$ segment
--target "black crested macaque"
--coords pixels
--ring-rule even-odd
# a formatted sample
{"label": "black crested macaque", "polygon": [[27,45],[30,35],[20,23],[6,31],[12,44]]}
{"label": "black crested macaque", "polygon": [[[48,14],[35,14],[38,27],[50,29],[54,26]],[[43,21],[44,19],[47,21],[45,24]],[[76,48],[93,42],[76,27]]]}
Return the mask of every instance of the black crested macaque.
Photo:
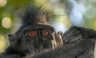
{"label": "black crested macaque", "polygon": [[94,52],[96,37],[96,31],[95,31],[91,29],[80,27],[72,26],[71,28],[64,33],[63,37],[63,41],[64,45],[60,47],[53,50],[49,50],[51,51],[41,53],[34,56],[28,57],[31,58],[94,58]]}

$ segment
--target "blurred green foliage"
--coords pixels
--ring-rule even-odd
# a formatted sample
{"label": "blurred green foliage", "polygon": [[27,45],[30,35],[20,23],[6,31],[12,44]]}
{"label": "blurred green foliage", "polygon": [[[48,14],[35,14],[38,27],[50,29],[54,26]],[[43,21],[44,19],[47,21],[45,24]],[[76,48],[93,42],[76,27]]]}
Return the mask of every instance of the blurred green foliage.
{"label": "blurred green foliage", "polygon": [[31,0],[8,0],[6,5],[4,7],[0,7],[0,33],[1,33],[5,34],[10,32],[11,28],[7,29],[3,27],[2,26],[2,19],[5,17],[10,17],[12,21],[14,21],[14,17],[13,17],[12,13],[19,8],[25,7],[29,2]]}

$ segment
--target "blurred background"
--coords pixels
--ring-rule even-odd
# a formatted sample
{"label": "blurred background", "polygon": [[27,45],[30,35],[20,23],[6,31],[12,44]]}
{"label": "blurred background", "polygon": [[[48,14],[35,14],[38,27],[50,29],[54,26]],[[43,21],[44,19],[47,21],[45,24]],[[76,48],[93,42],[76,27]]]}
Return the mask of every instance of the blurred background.
{"label": "blurred background", "polygon": [[[54,12],[58,17],[57,17],[54,19],[47,21],[55,27],[57,32],[60,31],[65,32],[69,27],[74,25],[76,26],[80,26],[93,29],[96,30],[96,0],[41,0],[43,1],[39,0],[33,0],[36,2],[33,4],[37,4],[39,5],[43,4],[47,6],[49,8],[53,10]],[[12,13],[17,10],[21,8],[23,8],[27,5],[28,5],[30,1],[33,1],[31,0],[0,0],[0,52],[3,52],[5,48],[9,45],[8,40],[7,34],[8,35],[10,33],[15,33],[15,31],[19,28],[20,24],[20,20],[16,19]]]}

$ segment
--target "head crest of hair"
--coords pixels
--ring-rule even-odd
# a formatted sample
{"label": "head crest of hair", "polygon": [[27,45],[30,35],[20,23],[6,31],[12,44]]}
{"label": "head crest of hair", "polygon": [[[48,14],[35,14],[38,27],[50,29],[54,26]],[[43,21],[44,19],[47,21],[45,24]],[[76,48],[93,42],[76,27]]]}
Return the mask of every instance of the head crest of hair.
{"label": "head crest of hair", "polygon": [[42,6],[29,5],[31,6],[27,6],[25,9],[17,11],[16,13],[17,17],[19,17],[22,21],[22,23],[27,24],[27,23],[30,24],[34,25],[35,24],[41,23],[46,24],[46,22],[47,24],[46,19],[51,19],[49,18],[53,17],[53,12],[50,10],[46,9],[41,5]]}

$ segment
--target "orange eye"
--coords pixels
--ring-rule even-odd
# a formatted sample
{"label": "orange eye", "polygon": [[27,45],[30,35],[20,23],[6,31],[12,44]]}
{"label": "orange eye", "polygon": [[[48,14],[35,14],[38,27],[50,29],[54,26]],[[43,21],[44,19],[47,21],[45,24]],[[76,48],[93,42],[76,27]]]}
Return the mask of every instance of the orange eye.
{"label": "orange eye", "polygon": [[29,36],[33,37],[34,36],[36,35],[36,32],[32,31],[30,33],[29,31]]}
{"label": "orange eye", "polygon": [[50,33],[46,30],[45,30],[42,32],[43,36],[46,36]]}

